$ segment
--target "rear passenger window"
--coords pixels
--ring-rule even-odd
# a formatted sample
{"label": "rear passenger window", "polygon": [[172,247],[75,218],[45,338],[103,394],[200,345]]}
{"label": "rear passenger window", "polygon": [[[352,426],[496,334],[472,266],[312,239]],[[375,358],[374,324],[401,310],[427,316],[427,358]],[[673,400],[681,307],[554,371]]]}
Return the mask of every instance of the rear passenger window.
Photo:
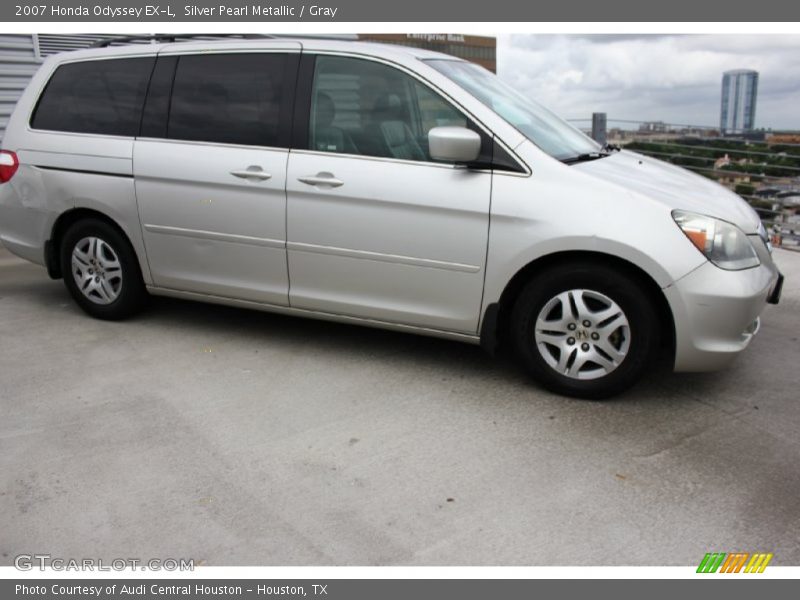
{"label": "rear passenger window", "polygon": [[127,136],[137,136],[145,96],[150,75],[155,59],[148,57],[86,61],[59,66],[48,83],[31,120],[31,126],[36,129],[70,132]]}
{"label": "rear passenger window", "polygon": [[180,57],[173,86],[167,136],[172,139],[264,146],[277,146],[280,120],[281,97],[286,67],[286,54],[249,54],[188,55]]}

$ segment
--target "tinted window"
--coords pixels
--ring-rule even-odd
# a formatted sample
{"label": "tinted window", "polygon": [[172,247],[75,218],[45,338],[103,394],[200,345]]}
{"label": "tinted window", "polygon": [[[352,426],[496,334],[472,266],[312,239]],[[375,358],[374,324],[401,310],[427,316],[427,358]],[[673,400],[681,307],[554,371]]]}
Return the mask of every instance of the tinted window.
{"label": "tinted window", "polygon": [[278,139],[282,91],[286,67],[286,54],[220,54],[214,55],[183,56],[179,59],[173,87],[167,137],[175,139],[266,146],[279,146]]}
{"label": "tinted window", "polygon": [[128,136],[137,136],[147,86],[154,62],[154,58],[130,58],[126,59],[100,60],[66,64],[58,67],[48,83],[35,111],[31,124],[34,129]]}
{"label": "tinted window", "polygon": [[446,125],[469,126],[466,117],[442,97],[402,71],[380,63],[359,59],[325,56],[319,56],[316,60],[309,127],[309,147],[314,150],[365,155],[422,161],[432,161],[428,151],[428,131],[433,127]]}
{"label": "tinted window", "polygon": [[166,137],[170,97],[173,81],[178,60],[177,56],[158,57],[151,77],[144,109],[139,136],[143,137],[162,138]]}

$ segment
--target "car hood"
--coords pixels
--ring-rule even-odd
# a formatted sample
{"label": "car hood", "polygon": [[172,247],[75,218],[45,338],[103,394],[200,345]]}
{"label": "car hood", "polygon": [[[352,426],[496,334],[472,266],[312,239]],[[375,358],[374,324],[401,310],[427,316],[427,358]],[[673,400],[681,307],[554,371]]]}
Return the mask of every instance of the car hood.
{"label": "car hood", "polygon": [[673,209],[692,211],[732,222],[748,234],[757,233],[760,220],[757,213],[738,195],[713,181],[683,168],[640,154],[622,150],[600,159],[575,164],[570,167],[584,173],[619,185],[631,191],[642,194]]}

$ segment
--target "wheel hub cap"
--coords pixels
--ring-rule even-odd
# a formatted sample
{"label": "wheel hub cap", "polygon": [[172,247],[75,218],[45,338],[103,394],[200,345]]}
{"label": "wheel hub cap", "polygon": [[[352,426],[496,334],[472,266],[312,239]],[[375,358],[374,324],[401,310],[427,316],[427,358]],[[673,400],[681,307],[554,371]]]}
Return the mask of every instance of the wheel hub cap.
{"label": "wheel hub cap", "polygon": [[548,365],[562,375],[576,379],[594,379],[608,375],[624,361],[630,346],[630,326],[627,317],[617,303],[604,294],[592,290],[574,289],[559,293],[545,304],[536,319],[534,337],[537,350]]}
{"label": "wheel hub cap", "polygon": [[73,279],[83,295],[95,304],[104,305],[110,304],[118,298],[123,282],[121,265],[115,252],[109,244],[97,237],[84,237],[74,246],[71,259]]}

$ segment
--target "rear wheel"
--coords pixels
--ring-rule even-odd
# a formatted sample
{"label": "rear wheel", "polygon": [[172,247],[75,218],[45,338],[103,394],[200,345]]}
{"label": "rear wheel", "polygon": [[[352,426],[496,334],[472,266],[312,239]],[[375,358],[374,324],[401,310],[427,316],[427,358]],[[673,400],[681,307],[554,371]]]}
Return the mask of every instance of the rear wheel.
{"label": "rear wheel", "polygon": [[512,334],[517,354],[530,373],[546,387],[559,393],[583,398],[600,399],[620,393],[635,383],[651,362],[658,346],[658,321],[651,297],[637,282],[626,274],[608,267],[588,263],[561,265],[542,273],[527,284],[515,303],[511,317]]}
{"label": "rear wheel", "polygon": [[91,316],[102,319],[115,320],[127,317],[141,310],[146,303],[147,295],[135,253],[127,239],[111,225],[98,219],[86,219],[73,224],[65,233],[61,246],[61,264],[65,285],[78,305]]}

